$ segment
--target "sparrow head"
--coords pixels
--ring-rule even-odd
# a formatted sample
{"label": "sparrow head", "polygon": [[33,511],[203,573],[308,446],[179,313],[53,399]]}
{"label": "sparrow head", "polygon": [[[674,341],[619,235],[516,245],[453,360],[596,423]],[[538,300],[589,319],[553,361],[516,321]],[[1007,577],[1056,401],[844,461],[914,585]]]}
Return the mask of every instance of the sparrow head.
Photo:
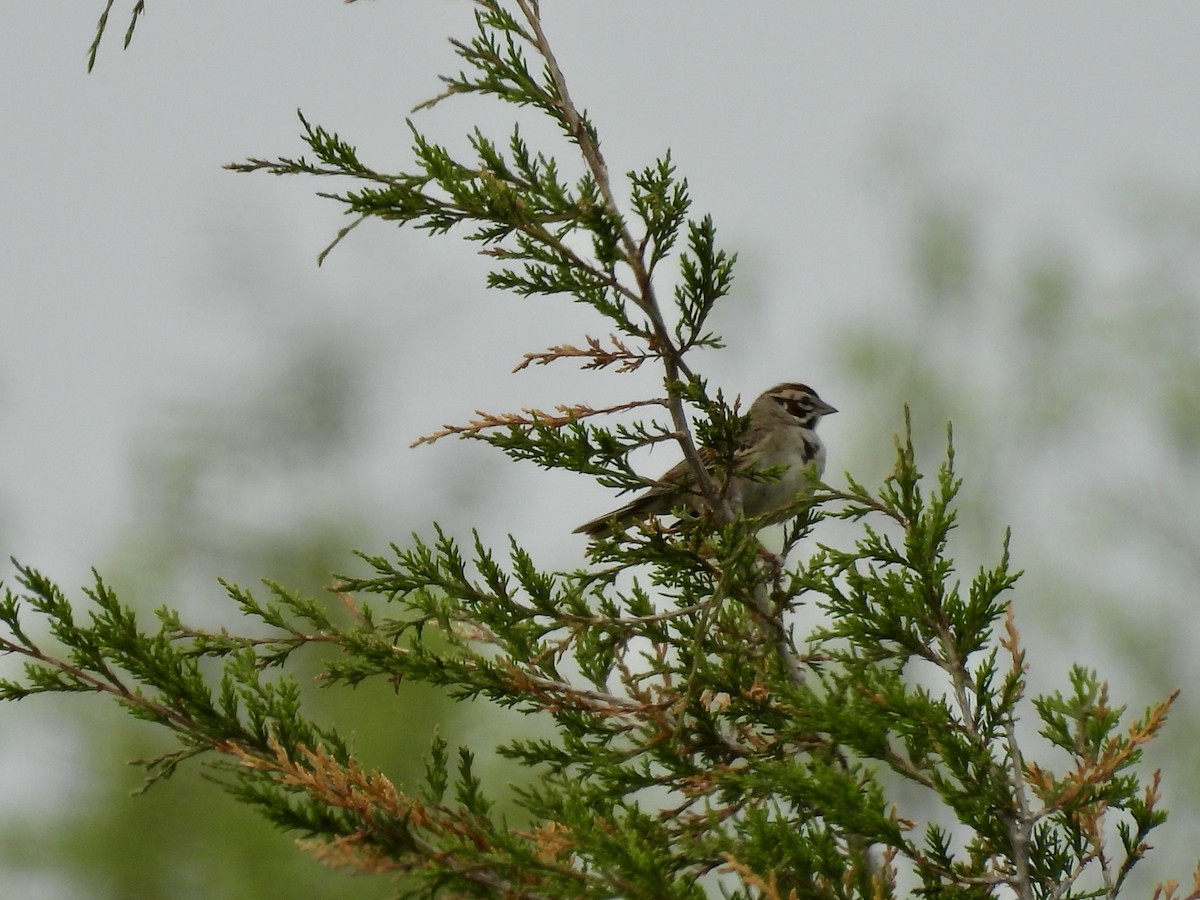
{"label": "sparrow head", "polygon": [[775,386],[764,393],[755,404],[768,403],[792,419],[795,425],[809,429],[815,428],[821,417],[838,412],[836,408],[823,401],[813,389],[801,383],[784,383]]}

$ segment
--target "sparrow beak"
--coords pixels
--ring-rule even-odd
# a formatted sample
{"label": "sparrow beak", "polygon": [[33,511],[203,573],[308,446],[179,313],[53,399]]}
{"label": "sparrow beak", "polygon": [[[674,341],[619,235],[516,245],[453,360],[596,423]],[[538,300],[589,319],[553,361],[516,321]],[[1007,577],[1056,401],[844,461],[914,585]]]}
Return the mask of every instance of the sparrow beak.
{"label": "sparrow beak", "polygon": [[815,412],[822,416],[837,413],[838,409],[823,401],[817,400],[814,406],[814,412]]}

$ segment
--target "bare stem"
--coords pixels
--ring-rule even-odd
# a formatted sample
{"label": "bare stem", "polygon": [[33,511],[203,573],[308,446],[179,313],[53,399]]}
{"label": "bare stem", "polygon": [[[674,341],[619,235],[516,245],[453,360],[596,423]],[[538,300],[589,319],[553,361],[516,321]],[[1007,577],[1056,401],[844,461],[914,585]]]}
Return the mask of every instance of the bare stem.
{"label": "bare stem", "polygon": [[[1004,810],[1003,816],[1009,835],[1011,851],[1010,857],[1015,872],[1006,879],[1019,900],[1033,900],[1034,896],[1029,867],[1029,855],[1033,817],[1030,812],[1023,774],[1023,757],[1016,738],[1014,721],[1010,716],[1004,725],[1009,758],[1008,778],[1013,786],[1015,809]],[[972,689],[963,659],[959,657],[949,630],[942,624],[938,626],[941,653],[938,663],[950,676],[963,727],[972,740],[979,744],[982,738],[975,724],[975,706],[971,700]]]}
{"label": "bare stem", "polygon": [[1004,723],[1009,754],[1009,775],[1013,788],[1016,805],[1015,815],[1007,823],[1010,837],[1015,874],[1011,885],[1022,900],[1031,900],[1034,896],[1030,876],[1028,856],[1029,852],[1033,819],[1030,812],[1023,771],[1023,757],[1017,740],[1014,721],[1011,717]]}
{"label": "bare stem", "polygon": [[[662,356],[668,386],[685,378],[695,382],[695,376],[682,358],[683,352],[676,344],[667,326],[655,292],[651,274],[643,259],[644,247],[636,241],[616,201],[607,165],[599,146],[571,97],[565,77],[542,28],[539,0],[515,0],[531,29],[533,45],[545,60],[554,91],[553,99],[596,184],[607,210],[620,225],[619,235],[625,261],[632,272],[637,286],[636,295],[629,298],[648,318],[653,334],[653,348]],[[702,461],[681,399],[669,389],[667,405],[676,431],[676,438],[695,478],[697,487],[718,520],[726,524],[735,518],[732,505]],[[780,615],[770,610],[765,579],[755,589],[752,603],[790,680],[797,685],[804,681],[804,670],[790,644]],[[701,624],[707,620],[707,612],[701,615]]]}
{"label": "bare stem", "polygon": [[[632,271],[638,287],[637,296],[633,300],[650,321],[658,351],[662,356],[668,384],[696,378],[684,361],[664,320],[648,269],[643,261],[641,251],[622,215],[612,190],[607,164],[597,143],[584,123],[572,99],[563,73],[542,28],[539,0],[516,0],[532,30],[535,47],[545,60],[556,94],[556,102],[573,139],[576,143],[610,213],[620,224],[620,237],[626,262]],[[720,519],[727,522],[733,519],[732,509],[701,460],[681,399],[672,394],[668,407],[678,436],[679,443],[703,496]]]}

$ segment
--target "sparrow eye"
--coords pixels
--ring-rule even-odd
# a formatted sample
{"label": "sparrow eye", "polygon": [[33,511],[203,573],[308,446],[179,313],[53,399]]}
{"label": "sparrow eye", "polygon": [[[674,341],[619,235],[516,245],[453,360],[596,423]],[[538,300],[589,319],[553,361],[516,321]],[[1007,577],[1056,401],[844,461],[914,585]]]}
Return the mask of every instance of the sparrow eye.
{"label": "sparrow eye", "polygon": [[784,406],[789,414],[798,419],[802,419],[806,417],[810,411],[808,404],[804,400],[788,399],[784,401]]}

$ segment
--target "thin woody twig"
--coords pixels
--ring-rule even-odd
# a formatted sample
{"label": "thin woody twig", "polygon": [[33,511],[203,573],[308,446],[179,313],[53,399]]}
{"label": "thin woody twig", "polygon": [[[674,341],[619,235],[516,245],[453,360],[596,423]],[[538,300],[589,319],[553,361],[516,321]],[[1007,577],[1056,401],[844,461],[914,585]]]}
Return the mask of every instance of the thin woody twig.
{"label": "thin woody twig", "polygon": [[618,372],[632,372],[651,359],[656,358],[657,354],[646,351],[635,351],[614,335],[610,335],[610,341],[615,349],[605,349],[598,338],[587,336],[587,347],[583,348],[568,344],[555,345],[542,352],[525,353],[522,360],[512,371],[517,372],[525,369],[532,365],[544,366],[561,359],[579,358],[588,360],[581,367],[585,369],[602,369],[619,362]]}
{"label": "thin woody twig", "polygon": [[478,418],[465,425],[446,425],[439,431],[420,437],[411,443],[410,447],[433,443],[445,437],[456,436],[462,439],[475,438],[488,429],[514,427],[528,429],[539,427],[559,428],[585,418],[622,412],[636,408],[655,405],[662,406],[668,402],[661,399],[635,401],[597,409],[585,404],[555,406],[556,413],[528,408],[519,413],[506,413],[494,414],[476,410]]}
{"label": "thin woody twig", "polygon": [[[558,108],[598,187],[606,207],[621,225],[620,235],[625,261],[633,271],[640,296],[633,300],[650,320],[655,336],[654,349],[662,355],[668,384],[681,381],[681,375],[692,381],[696,378],[682,358],[663,317],[649,273],[644,264],[637,243],[620,213],[611,185],[607,164],[600,149],[570,96],[566,80],[542,28],[539,3],[534,0],[516,0],[532,30],[536,49],[544,58],[557,95]],[[668,405],[682,451],[691,468],[701,493],[721,521],[732,521],[732,508],[701,460],[681,398],[672,396]]]}

